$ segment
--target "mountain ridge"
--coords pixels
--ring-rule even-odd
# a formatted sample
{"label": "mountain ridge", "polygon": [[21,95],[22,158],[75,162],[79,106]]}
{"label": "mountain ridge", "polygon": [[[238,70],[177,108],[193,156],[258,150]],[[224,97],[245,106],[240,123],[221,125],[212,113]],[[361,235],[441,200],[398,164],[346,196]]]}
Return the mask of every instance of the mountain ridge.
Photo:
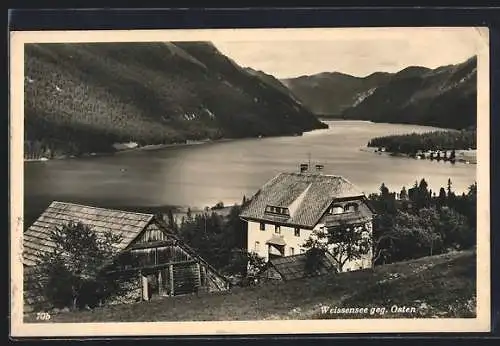
{"label": "mountain ridge", "polygon": [[344,110],[352,106],[360,94],[383,83],[389,78],[390,74],[379,72],[373,73],[365,77],[358,77],[339,72],[324,72],[310,76],[302,76],[295,78],[281,79],[280,81],[291,90],[292,93],[307,107],[315,114],[339,117]]}

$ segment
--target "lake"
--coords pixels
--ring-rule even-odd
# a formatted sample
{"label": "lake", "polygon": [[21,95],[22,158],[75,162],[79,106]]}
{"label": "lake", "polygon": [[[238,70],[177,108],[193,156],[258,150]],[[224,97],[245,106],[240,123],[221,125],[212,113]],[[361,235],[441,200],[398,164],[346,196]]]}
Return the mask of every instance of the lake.
{"label": "lake", "polygon": [[312,164],[320,163],[325,166],[324,173],[342,175],[368,194],[378,190],[383,181],[390,190],[399,192],[402,186],[411,187],[415,181],[425,178],[431,188],[438,193],[441,186],[445,187],[451,177],[454,191],[461,193],[476,180],[476,165],[411,159],[371,153],[362,150],[371,138],[386,135],[431,131],[437,128],[411,125],[374,123],[362,121],[326,121],[331,128],[306,133],[302,136],[242,139],[193,145],[171,147],[155,150],[138,150],[114,155],[40,162],[24,162],[25,192],[25,215],[38,215],[53,200],[58,200],[106,207],[121,206],[145,206],[180,205],[198,207],[211,206],[222,200],[227,205],[242,201],[243,196],[251,196],[268,180],[280,172],[299,170],[299,163],[308,162],[308,154]]}

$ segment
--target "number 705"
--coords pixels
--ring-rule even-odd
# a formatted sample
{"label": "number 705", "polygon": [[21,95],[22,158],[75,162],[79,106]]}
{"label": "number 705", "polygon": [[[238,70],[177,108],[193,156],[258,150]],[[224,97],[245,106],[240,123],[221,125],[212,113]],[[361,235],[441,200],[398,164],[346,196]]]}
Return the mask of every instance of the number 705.
{"label": "number 705", "polygon": [[36,316],[36,320],[41,320],[45,321],[50,320],[51,317],[49,313],[47,312],[37,312]]}

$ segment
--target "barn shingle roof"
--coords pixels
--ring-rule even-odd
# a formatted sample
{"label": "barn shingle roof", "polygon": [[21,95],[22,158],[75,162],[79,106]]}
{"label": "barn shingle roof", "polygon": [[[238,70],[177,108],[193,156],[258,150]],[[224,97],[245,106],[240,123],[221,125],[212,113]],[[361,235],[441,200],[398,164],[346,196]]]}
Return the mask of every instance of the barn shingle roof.
{"label": "barn shingle roof", "polygon": [[[300,254],[270,259],[268,263],[268,267],[272,267],[279,273],[283,280],[290,280],[302,278],[308,276],[306,268],[307,253]],[[329,252],[325,252],[319,259],[319,264],[317,268],[317,272],[313,275],[321,275],[333,272],[336,272],[337,268],[335,261]]]}
{"label": "barn shingle roof", "polygon": [[63,226],[73,221],[77,222],[81,222],[89,226],[97,232],[110,231],[122,237],[121,242],[117,245],[119,250],[125,249],[145,228],[154,217],[154,215],[93,207],[70,203],[54,201],[49,206],[31,226],[24,232],[23,239],[23,260],[25,265],[35,265],[38,258],[37,254],[41,251],[52,251],[56,246],[50,238],[50,233],[54,228]]}
{"label": "barn shingle roof", "polygon": [[[281,173],[276,176],[265,184],[252,198],[249,204],[245,207],[240,216],[245,219],[253,219],[265,221],[285,223],[304,227],[313,228],[318,222],[327,209],[332,203],[336,199],[356,197],[364,197],[364,193],[358,188],[342,176],[308,173]],[[266,206],[269,205],[290,208],[295,200],[299,202],[294,211],[290,216],[274,215],[265,212]]]}

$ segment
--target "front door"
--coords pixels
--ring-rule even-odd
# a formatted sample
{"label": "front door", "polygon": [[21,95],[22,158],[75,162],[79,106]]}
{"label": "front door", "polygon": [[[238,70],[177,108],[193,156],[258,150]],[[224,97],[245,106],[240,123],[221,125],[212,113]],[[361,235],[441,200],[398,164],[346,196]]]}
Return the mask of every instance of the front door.
{"label": "front door", "polygon": [[148,284],[148,294],[149,300],[150,300],[158,296],[159,291],[158,284],[158,277],[156,273],[152,273],[147,276]]}
{"label": "front door", "polygon": [[143,272],[142,279],[142,294],[143,300],[147,301],[153,299],[153,298],[158,296],[160,291],[159,284],[159,278],[158,273],[152,273],[144,274]]}

